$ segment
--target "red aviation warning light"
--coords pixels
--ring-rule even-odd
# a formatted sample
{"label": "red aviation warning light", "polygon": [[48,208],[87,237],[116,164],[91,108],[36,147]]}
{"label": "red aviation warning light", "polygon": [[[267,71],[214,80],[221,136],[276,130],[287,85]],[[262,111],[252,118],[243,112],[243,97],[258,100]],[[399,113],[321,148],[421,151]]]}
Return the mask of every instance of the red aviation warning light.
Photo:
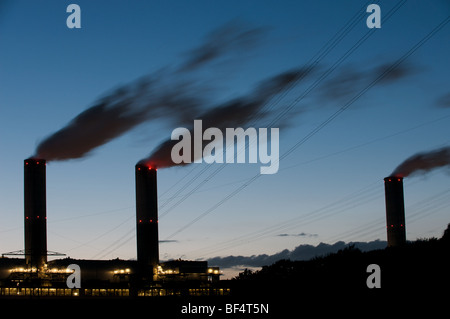
{"label": "red aviation warning light", "polygon": [[152,165],[143,164],[140,164],[136,165],[137,172],[138,171],[157,171],[157,167]]}

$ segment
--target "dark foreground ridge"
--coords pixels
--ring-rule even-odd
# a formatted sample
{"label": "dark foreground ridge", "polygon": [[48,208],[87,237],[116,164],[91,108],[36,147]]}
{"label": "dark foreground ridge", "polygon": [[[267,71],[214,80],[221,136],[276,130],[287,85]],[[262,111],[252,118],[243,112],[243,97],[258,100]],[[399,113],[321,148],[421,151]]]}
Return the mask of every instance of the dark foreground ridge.
{"label": "dark foreground ridge", "polygon": [[[387,292],[420,293],[424,291],[448,289],[450,274],[450,232],[449,227],[442,238],[419,239],[413,242],[407,242],[403,247],[390,247],[383,249],[364,252],[351,245],[335,253],[305,261],[280,260],[269,266],[265,266],[259,271],[246,270],[234,279],[237,284],[233,287],[235,292],[246,294],[246,288],[253,293],[262,292],[268,290],[279,295],[296,293],[298,295],[314,292],[318,293],[353,292],[363,293],[376,290]],[[370,264],[378,264],[380,271],[380,289],[367,287],[367,278],[374,272],[367,269]]]}
{"label": "dark foreground ridge", "polygon": [[[244,318],[278,318],[282,315],[324,307],[321,311],[342,310],[350,304],[354,306],[371,307],[372,311],[399,311],[405,307],[405,303],[399,308],[394,301],[400,299],[412,301],[418,299],[420,305],[433,307],[446,305],[442,298],[449,289],[450,279],[450,224],[442,238],[423,239],[405,243],[403,247],[388,248],[364,252],[352,246],[324,256],[305,261],[280,260],[255,272],[246,270],[233,279],[220,281],[222,287],[230,288],[231,294],[221,296],[170,296],[115,298],[25,298],[0,298],[0,304],[13,306],[26,305],[37,311],[53,307],[71,309],[89,309],[89,313],[103,314],[120,312],[133,313],[144,310],[164,313],[171,318],[227,317]],[[260,309],[259,305],[268,306],[268,313],[262,314],[239,312],[233,315],[225,312],[227,304],[254,304],[251,309]],[[368,265],[379,265],[379,280],[380,288],[369,288],[367,284],[369,277],[373,275],[373,271],[368,271]],[[191,311],[197,306],[214,306],[216,310],[212,317],[205,313],[182,314],[182,310],[189,306]],[[251,308],[246,306],[238,309],[243,310]]]}

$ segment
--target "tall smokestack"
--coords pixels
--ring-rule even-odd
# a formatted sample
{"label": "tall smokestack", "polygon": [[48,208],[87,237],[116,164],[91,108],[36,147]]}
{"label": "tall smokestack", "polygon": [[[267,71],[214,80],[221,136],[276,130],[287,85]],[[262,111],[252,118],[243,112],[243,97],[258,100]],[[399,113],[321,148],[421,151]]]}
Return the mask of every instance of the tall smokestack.
{"label": "tall smokestack", "polygon": [[138,263],[142,266],[152,266],[154,270],[159,262],[158,221],[157,185],[157,169],[143,164],[138,164],[135,166],[136,188],[136,211],[137,233],[137,257]]}
{"label": "tall smokestack", "polygon": [[25,246],[25,255],[26,263],[28,267],[42,268],[47,262],[46,218],[46,160],[31,158],[24,160],[24,202]]}
{"label": "tall smokestack", "polygon": [[400,246],[406,243],[405,213],[404,204],[403,181],[403,177],[395,176],[390,176],[385,178],[384,177],[385,187],[386,217],[387,227],[387,239],[389,247],[393,247]]}

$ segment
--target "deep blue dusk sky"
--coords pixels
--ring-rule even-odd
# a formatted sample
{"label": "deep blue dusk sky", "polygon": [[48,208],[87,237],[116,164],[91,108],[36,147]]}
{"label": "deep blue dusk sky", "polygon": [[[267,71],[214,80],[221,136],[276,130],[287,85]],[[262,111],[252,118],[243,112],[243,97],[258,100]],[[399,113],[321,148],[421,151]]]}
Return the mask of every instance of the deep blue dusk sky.
{"label": "deep blue dusk sky", "polygon": [[[450,145],[450,44],[450,24],[446,25],[422,45],[383,81],[374,86],[325,127],[290,152],[293,147],[359,93],[383,70],[403,56],[450,14],[449,1],[406,1],[386,20],[386,16],[400,1],[380,1],[382,25],[332,72],[304,97],[299,99],[337,61],[368,32],[365,9],[370,2],[345,0],[334,1],[77,1],[8,1],[0,7],[0,215],[0,252],[23,249],[23,159],[33,155],[39,142],[66,125],[70,120],[118,87],[131,83],[143,76],[176,68],[217,29],[225,25],[262,30],[260,41],[245,48],[238,48],[226,59],[215,62],[191,76],[198,84],[208,86],[210,90],[191,92],[217,102],[247,94],[263,80],[285,71],[304,67],[357,12],[364,15],[307,77],[287,93],[268,117],[269,122],[285,108],[291,107],[280,128],[280,154],[290,154],[281,159],[278,174],[262,176],[222,203],[231,194],[258,173],[260,164],[229,164],[214,176],[210,176],[221,164],[215,164],[193,181],[207,164],[158,169],[160,215],[160,240],[171,239],[160,246],[161,259],[179,258],[192,259],[216,256],[270,254],[302,244],[317,244],[321,242],[386,240],[383,181],[403,160],[416,153]],[[98,148],[82,159],[48,162],[47,169],[48,250],[65,253],[74,258],[135,258],[134,164],[146,156],[177,127],[172,122],[155,120],[147,122]],[[449,170],[439,169],[425,175],[414,175],[404,179],[408,239],[441,235],[450,220]],[[68,29],[66,8],[71,2],[81,6],[81,29]],[[201,187],[164,215],[165,211],[200,183]],[[204,213],[204,217],[189,225],[193,220]]]}

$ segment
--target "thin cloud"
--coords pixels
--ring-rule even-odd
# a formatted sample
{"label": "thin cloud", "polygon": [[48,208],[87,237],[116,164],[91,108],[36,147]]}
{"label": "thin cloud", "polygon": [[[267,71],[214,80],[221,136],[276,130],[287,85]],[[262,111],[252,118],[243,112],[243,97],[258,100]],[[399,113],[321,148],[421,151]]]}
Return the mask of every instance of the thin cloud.
{"label": "thin cloud", "polygon": [[288,233],[279,234],[276,236],[281,237],[318,237],[318,234],[314,234],[302,232],[303,233],[295,234],[286,234]]}
{"label": "thin cloud", "polygon": [[159,240],[159,242],[160,244],[165,243],[178,243],[178,240]]}

